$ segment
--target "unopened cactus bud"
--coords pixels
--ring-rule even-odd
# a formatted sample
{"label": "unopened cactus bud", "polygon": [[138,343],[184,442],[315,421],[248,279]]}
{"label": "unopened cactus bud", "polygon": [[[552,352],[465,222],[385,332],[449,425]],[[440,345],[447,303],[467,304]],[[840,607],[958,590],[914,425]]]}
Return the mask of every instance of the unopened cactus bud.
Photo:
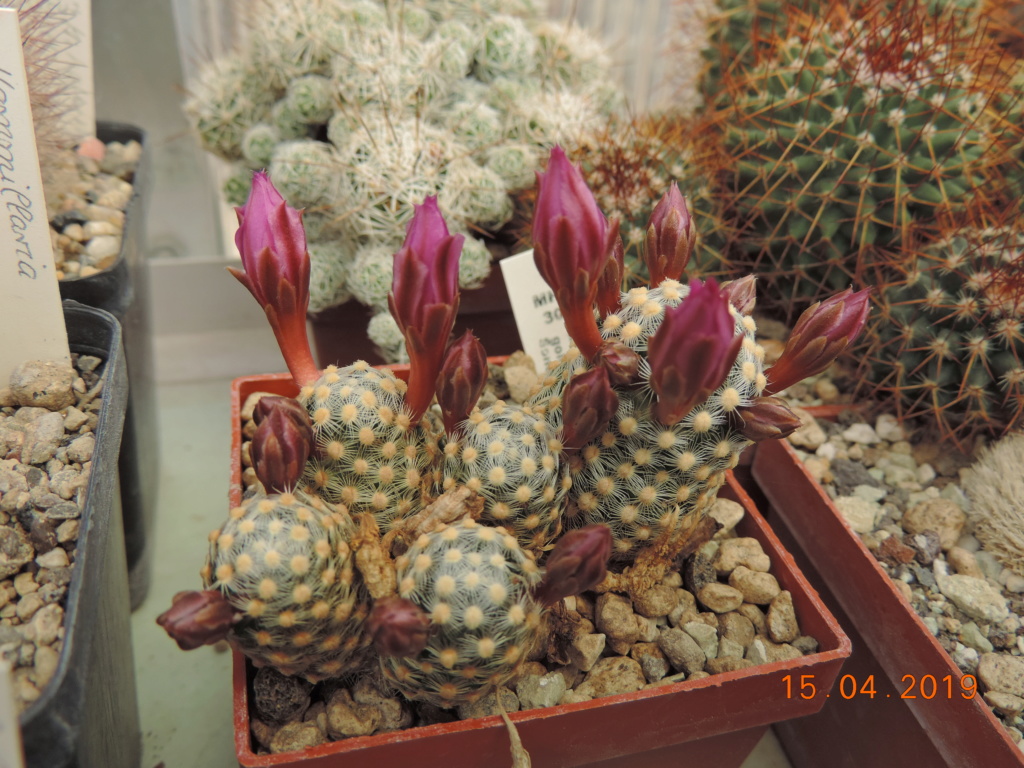
{"label": "unopened cactus bud", "polygon": [[631,387],[640,381],[640,355],[622,342],[606,341],[600,349],[593,363],[598,367],[605,369],[608,373],[612,386],[623,387]]}
{"label": "unopened cactus bud", "polygon": [[563,397],[563,426],[562,441],[564,449],[568,451],[579,450],[588,442],[604,433],[618,406],[618,397],[613,390],[607,370],[597,367],[576,375],[570,380],[565,389]]}
{"label": "unopened cactus bud", "polygon": [[732,305],[740,314],[747,315],[751,314],[756,304],[756,291],[755,287],[756,277],[752,275],[748,275],[742,278],[723,283],[721,289]]}
{"label": "unopened cactus bud", "polygon": [[650,384],[659,397],[654,410],[656,417],[667,426],[678,423],[698,404],[705,400],[722,384],[734,363],[744,337],[735,333],[735,325],[729,311],[728,302],[712,278],[703,284],[696,280],[691,282],[689,296],[685,302],[674,308],[666,310],[664,320],[648,344],[648,358],[651,368]]}
{"label": "unopened cactus bud", "polygon": [[850,288],[810,307],[802,313],[792,331],[781,356],[767,372],[769,382],[765,390],[766,394],[775,394],[810,376],[823,372],[852,342],[862,330],[869,312],[869,288],[853,293]]}
{"label": "unopened cactus bud", "polygon": [[412,601],[397,596],[377,600],[368,618],[367,630],[379,655],[383,657],[392,656],[416,656],[427,646],[431,624],[429,615]]}
{"label": "unopened cactus bud", "polygon": [[619,305],[621,294],[622,280],[624,272],[624,246],[619,231],[620,222],[615,220],[611,223],[608,237],[610,243],[610,247],[605,266],[598,279],[597,304],[599,314],[603,318],[616,311]]}
{"label": "unopened cactus bud", "polygon": [[217,590],[192,591],[180,591],[172,597],[172,607],[160,615],[156,621],[178,645],[182,650],[190,650],[225,639],[230,629],[238,622],[242,615],[234,609],[225,597]]}
{"label": "unopened cactus bud", "polygon": [[268,396],[260,400],[254,413],[258,423],[251,447],[253,466],[258,478],[268,492],[282,492],[293,489],[302,476],[306,464],[315,446],[312,424],[306,410],[291,398]]}
{"label": "unopened cactus bud", "polygon": [[802,423],[799,417],[780,399],[773,397],[758,397],[751,405],[737,408],[732,414],[736,429],[747,439],[756,442],[768,439],[777,439],[785,437],[796,431]]}
{"label": "unopened cactus bud", "polygon": [[597,586],[604,578],[612,549],[612,535],[608,526],[596,524],[571,531],[563,535],[547,559],[542,580],[533,592],[534,598],[544,605],[552,605],[565,597],[578,594]]}
{"label": "unopened cactus bud", "polygon": [[651,285],[657,286],[665,279],[677,280],[681,277],[693,251],[695,239],[695,227],[684,197],[680,193],[676,183],[672,182],[671,186],[655,207],[650,218],[645,237],[645,261],[649,269]]}
{"label": "unopened cactus bud", "polygon": [[447,352],[438,377],[436,391],[438,403],[441,409],[446,433],[452,437],[459,432],[459,426],[467,417],[479,399],[486,385],[488,374],[486,353],[482,344],[470,331],[466,332],[450,346]]}

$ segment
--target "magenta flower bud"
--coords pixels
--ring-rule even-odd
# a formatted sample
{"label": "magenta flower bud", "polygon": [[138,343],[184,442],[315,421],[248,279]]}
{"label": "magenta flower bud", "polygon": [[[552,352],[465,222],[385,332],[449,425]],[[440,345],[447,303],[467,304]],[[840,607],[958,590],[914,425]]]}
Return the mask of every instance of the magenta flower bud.
{"label": "magenta flower bud", "polygon": [[250,447],[253,466],[257,476],[268,493],[292,490],[301,478],[306,464],[315,446],[314,435],[310,419],[304,408],[291,398],[267,396],[260,399],[255,414],[259,422]]}
{"label": "magenta flower bud", "polygon": [[534,598],[544,605],[552,605],[565,597],[575,595],[595,587],[604,579],[612,549],[612,537],[610,527],[596,524],[567,532],[558,541],[546,560],[544,576],[534,591]]}
{"label": "magenta flower bud", "polygon": [[672,182],[669,189],[657,204],[651,215],[645,237],[644,257],[650,273],[650,285],[657,286],[665,279],[679,280],[692,253],[695,242],[695,227],[685,199],[681,194],[676,183]]}
{"label": "magenta flower bud", "polygon": [[613,313],[619,308],[624,270],[624,246],[619,231],[619,222],[616,218],[612,223],[609,230],[609,238],[611,246],[604,268],[599,277],[596,301],[600,316],[604,318]]}
{"label": "magenta flower bud", "polygon": [[468,418],[469,414],[481,396],[487,382],[489,373],[485,349],[481,343],[468,329],[461,337],[449,346],[437,380],[436,391],[438,403],[441,409],[446,433],[450,436],[456,436],[460,430],[460,424]]}
{"label": "magenta flower bud", "polygon": [[863,328],[870,310],[869,300],[870,288],[853,293],[850,288],[810,307],[803,312],[794,327],[779,359],[766,372],[769,379],[765,394],[775,394],[806,378],[823,372],[841,353],[847,349]]}
{"label": "magenta flower bud", "polygon": [[436,196],[428,196],[422,205],[417,205],[402,247],[395,255],[392,289],[388,298],[391,311],[405,338],[410,361],[410,375],[405,399],[414,425],[432,402],[436,382],[459,305],[458,265],[464,240],[464,235],[451,236],[438,206]]}
{"label": "magenta flower bud", "polygon": [[654,411],[656,417],[666,425],[678,423],[697,405],[707,399],[724,381],[738,354],[744,336],[736,333],[727,298],[720,290],[713,278],[702,285],[698,280],[691,281],[689,295],[679,306],[666,310],[662,324],[648,342],[648,361],[651,368],[650,383],[658,398]]}
{"label": "magenta flower bud", "polygon": [[608,373],[610,382],[613,387],[630,387],[640,382],[640,355],[622,342],[605,342],[594,359],[594,365],[605,369]]}
{"label": "magenta flower bud", "polygon": [[754,275],[748,275],[742,278],[723,283],[721,289],[735,309],[742,314],[749,315],[754,309],[756,302],[756,290],[755,285],[756,279]]}
{"label": "magenta flower bud", "polygon": [[392,656],[399,657],[416,656],[427,646],[431,623],[428,614],[410,600],[397,597],[387,597],[376,601],[370,613],[367,623],[367,631],[378,653],[383,657]]}
{"label": "magenta flower bud", "polygon": [[533,226],[534,259],[539,271],[554,293],[569,335],[587,359],[593,358],[602,341],[593,312],[600,277],[605,268],[610,253],[609,226],[578,169],[569,162],[561,147],[552,148],[547,173],[538,173],[539,191],[534,211]]}
{"label": "magenta flower bud", "polygon": [[578,374],[572,377],[564,389],[562,401],[563,424],[562,439],[564,450],[569,451],[579,450],[586,444],[606,431],[610,421],[615,414],[619,403],[618,397],[612,388],[607,370],[601,367],[597,367]]}
{"label": "magenta flower bud", "polygon": [[773,397],[758,397],[748,406],[741,407],[732,412],[731,417],[737,430],[750,441],[759,442],[768,439],[777,439],[785,437],[796,431],[802,423],[799,417],[780,399]]}
{"label": "magenta flower bud", "polygon": [[313,359],[306,333],[306,313],[309,302],[309,285],[310,263],[302,220],[302,212],[287,205],[264,171],[254,173],[249,198],[244,206],[234,208],[239,224],[234,240],[241,255],[244,272],[230,267],[228,271],[247,288],[264,310],[289,368],[297,384],[304,385],[318,378],[319,372]]}
{"label": "magenta flower bud", "polygon": [[222,594],[216,590],[183,591],[173,595],[171,608],[159,616],[156,621],[178,645],[182,650],[190,650],[225,639],[231,629],[241,618],[242,614],[236,611]]}

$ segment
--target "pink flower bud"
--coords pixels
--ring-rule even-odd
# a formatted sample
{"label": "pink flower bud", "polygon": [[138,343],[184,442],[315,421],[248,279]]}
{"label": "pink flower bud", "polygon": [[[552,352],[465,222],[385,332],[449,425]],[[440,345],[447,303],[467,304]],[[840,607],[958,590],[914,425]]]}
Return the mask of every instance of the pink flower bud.
{"label": "pink flower bud", "polygon": [[654,410],[656,416],[662,423],[670,425],[679,422],[697,405],[707,399],[724,381],[738,354],[743,337],[736,333],[727,298],[720,290],[713,278],[703,285],[697,280],[691,281],[689,294],[681,304],[666,311],[662,323],[648,343],[648,361],[651,367],[650,383],[658,397]]}
{"label": "pink flower bud", "polygon": [[367,623],[367,631],[372,640],[377,651],[382,657],[393,656],[399,657],[414,656],[420,653],[427,645],[430,629],[430,619],[427,613],[410,600],[397,597],[387,597],[376,601],[370,613]]}
{"label": "pink flower bud", "polygon": [[609,237],[611,244],[611,249],[607,257],[604,268],[598,279],[597,302],[599,313],[602,318],[613,313],[619,308],[624,270],[624,246],[619,231],[619,220],[614,220],[610,226]]}
{"label": "pink flower bud", "polygon": [[608,373],[610,382],[613,387],[630,387],[640,382],[640,355],[622,342],[605,342],[600,348],[594,361],[594,365],[605,369]]}
{"label": "pink flower bud", "polygon": [[215,643],[225,638],[230,630],[240,619],[242,614],[236,611],[222,594],[216,590],[183,591],[173,595],[171,608],[159,616],[156,621],[179,646],[182,650],[191,650],[204,645]]}
{"label": "pink flower bud", "polygon": [[758,397],[750,405],[736,409],[732,416],[737,429],[744,437],[754,442],[758,442],[768,439],[778,439],[788,436],[798,429],[802,423],[800,419],[782,400],[772,397]]}
{"label": "pink flower bud", "polygon": [[596,586],[604,579],[612,548],[612,535],[608,526],[595,524],[567,532],[558,541],[546,560],[544,577],[534,591],[534,598],[544,605],[552,605],[565,597],[579,594]]}
{"label": "pink flower bud", "polygon": [[749,315],[754,309],[756,302],[756,292],[755,283],[756,279],[754,275],[748,275],[742,278],[723,283],[721,289],[735,309],[742,314]]}
{"label": "pink flower bud", "polygon": [[258,403],[254,416],[258,423],[250,448],[253,466],[258,478],[268,492],[283,492],[293,489],[301,478],[307,461],[313,450],[315,443],[311,421],[305,409],[290,397],[265,396]]}
{"label": "pink flower bud", "polygon": [[309,285],[310,263],[302,220],[302,212],[287,205],[264,171],[254,173],[249,196],[244,206],[234,208],[240,225],[234,239],[241,256],[244,272],[230,267],[229,272],[245,286],[263,308],[291,373],[300,386],[317,379],[319,373],[312,356],[306,334],[306,312],[309,302]]}
{"label": "pink flower bud", "polygon": [[565,450],[572,451],[581,449],[584,445],[605,432],[618,407],[618,397],[611,386],[607,369],[597,367],[573,376],[564,389],[562,403],[563,421],[562,442]]}
{"label": "pink flower bud", "polygon": [[671,186],[655,207],[651,215],[646,233],[644,255],[650,274],[650,284],[657,287],[665,278],[679,280],[692,253],[695,241],[695,228],[684,197],[680,193],[676,183],[672,182]]}
{"label": "pink flower bud", "polygon": [[863,328],[870,310],[869,299],[870,289],[864,289],[855,293],[848,289],[812,306],[803,312],[793,329],[782,353],[776,363],[766,371],[769,381],[764,393],[773,394],[782,391],[806,378],[823,372],[853,341]]}
{"label": "pink flower bud", "polygon": [[436,196],[428,196],[422,205],[417,205],[402,247],[395,255],[392,290],[388,298],[391,311],[405,338],[410,361],[409,386],[405,398],[413,423],[417,422],[430,404],[450,333],[454,325],[459,302],[458,279],[458,264],[464,240],[464,235],[451,235],[437,205]]}
{"label": "pink flower bud", "polygon": [[450,437],[458,434],[460,424],[465,420],[481,396],[488,379],[488,367],[486,353],[482,344],[468,329],[460,338],[449,346],[437,382],[436,390],[438,403],[441,409],[446,432]]}
{"label": "pink flower bud", "polygon": [[599,281],[611,251],[608,224],[578,169],[569,162],[561,148],[555,146],[551,152],[547,173],[538,174],[539,190],[534,212],[533,225],[534,259],[539,271],[554,293],[569,335],[588,359],[592,358],[602,341],[593,312]]}

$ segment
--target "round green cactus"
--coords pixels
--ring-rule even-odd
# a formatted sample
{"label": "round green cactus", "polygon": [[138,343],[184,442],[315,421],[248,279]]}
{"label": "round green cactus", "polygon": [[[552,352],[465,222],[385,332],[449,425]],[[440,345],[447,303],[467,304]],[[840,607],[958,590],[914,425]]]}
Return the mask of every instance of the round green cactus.
{"label": "round green cactus", "polygon": [[299,494],[287,493],[255,497],[232,509],[226,524],[211,533],[209,555],[201,574],[206,588],[219,590],[243,617],[229,635],[230,642],[258,666],[272,666],[284,674],[300,676],[314,682],[343,675],[360,667],[366,661],[368,640],[362,630],[369,611],[369,598],[359,581],[349,543],[355,528],[348,515],[327,508],[321,501]]}
{"label": "round green cactus", "polygon": [[380,660],[385,676],[404,696],[448,708],[473,701],[515,676],[540,636],[542,608],[531,596],[531,589],[541,578],[533,556],[520,547],[515,537],[501,528],[484,527],[468,517],[418,537],[408,551],[396,560],[399,596],[410,600],[431,616],[432,630],[427,647],[415,657],[390,657]]}
{"label": "round green cactus", "polygon": [[405,383],[386,370],[376,370],[360,361],[344,368],[329,366],[315,383],[302,389],[297,399],[309,412],[318,449],[307,465],[303,479],[310,489],[330,503],[343,503],[352,514],[370,512],[385,531],[393,521],[414,514],[424,505],[420,487],[438,453],[436,442],[424,425],[413,425],[404,409]]}
{"label": "round green cactus", "polygon": [[556,430],[542,417],[534,414],[531,409],[508,405],[500,400],[480,411],[474,411],[463,427],[463,434],[445,444],[444,490],[464,485],[484,500],[483,520],[512,529],[522,545],[538,552],[550,546],[561,529],[561,505],[570,484],[560,457],[562,447],[556,436]]}

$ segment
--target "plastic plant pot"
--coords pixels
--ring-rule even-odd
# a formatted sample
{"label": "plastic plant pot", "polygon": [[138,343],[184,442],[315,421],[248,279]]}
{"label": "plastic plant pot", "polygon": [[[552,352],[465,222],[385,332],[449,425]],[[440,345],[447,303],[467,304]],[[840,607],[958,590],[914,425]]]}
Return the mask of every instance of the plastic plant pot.
{"label": "plastic plant pot", "polygon": [[109,312],[121,323],[129,383],[128,402],[118,465],[132,608],[141,604],[148,590],[150,575],[150,561],[148,544],[156,498],[158,471],[158,450],[151,325],[149,319],[148,268],[143,249],[145,238],[145,213],[150,177],[148,154],[145,150],[145,133],[140,129],[127,124],[98,122],[96,135],[105,142],[138,140],[144,149],[134,180],[132,197],[126,209],[121,251],[115,264],[107,270],[87,277],[62,280],[59,285],[61,297]]}
{"label": "plastic plant pot", "polygon": [[[821,651],[801,658],[586,702],[518,712],[511,715],[536,768],[561,768],[593,764],[606,768],[651,768],[703,764],[724,768],[740,765],[772,723],[818,711],[851,649],[847,637],[814,593],[754,506],[750,498],[731,476],[719,494],[742,503],[747,511],[737,531],[742,535],[757,538],[773,563],[773,571],[783,588],[791,591],[803,631],[817,638]],[[299,752],[274,755],[255,755],[250,732],[249,679],[253,671],[242,655],[234,654],[234,704],[236,752],[240,765],[247,767],[298,766],[305,768],[399,767],[422,762],[427,755],[431,764],[454,768],[477,768],[490,762],[508,764],[509,736],[500,718],[494,716],[334,742]],[[233,507],[242,501],[240,407],[254,391],[293,396],[298,392],[288,374],[236,378],[232,386],[232,442],[230,502]],[[812,678],[821,694],[808,700],[797,695],[798,680]],[[398,376],[403,374],[401,366],[392,366]]]}
{"label": "plastic plant pot", "polygon": [[142,753],[131,639],[129,597],[117,468],[127,397],[128,382],[119,324],[110,313],[66,301],[64,311],[71,351],[105,359],[103,401],[96,430],[96,444],[80,522],[80,532],[65,607],[65,635],[55,675],[40,696],[22,713],[20,721],[27,768],[137,768]]}
{"label": "plastic plant pot", "polygon": [[[1024,766],[1024,757],[979,694],[970,697],[971,680],[961,682],[962,674],[833,504],[821,485],[809,474],[788,441],[766,441],[757,447],[752,466],[753,480],[767,501],[768,517],[781,535],[794,542],[793,551],[808,563],[809,578],[820,581],[826,601],[845,614],[856,644],[851,663],[824,710],[818,716],[784,724],[776,731],[796,766],[838,765],[883,767],[908,765],[1003,768]],[[860,691],[872,683],[875,696]]]}

